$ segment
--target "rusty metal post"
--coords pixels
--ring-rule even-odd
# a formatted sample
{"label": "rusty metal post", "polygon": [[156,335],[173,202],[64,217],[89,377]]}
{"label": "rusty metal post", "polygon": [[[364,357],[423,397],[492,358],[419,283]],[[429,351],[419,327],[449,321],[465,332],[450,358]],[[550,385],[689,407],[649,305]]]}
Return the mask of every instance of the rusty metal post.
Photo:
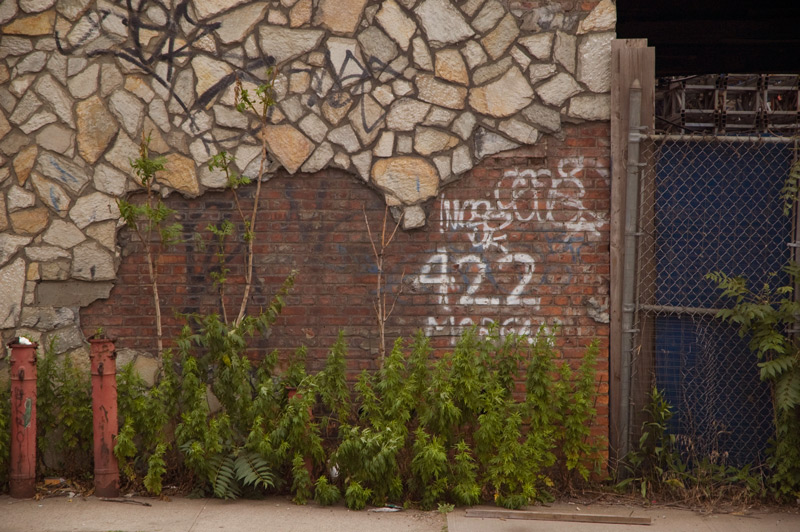
{"label": "rusty metal post", "polygon": [[21,343],[18,338],[7,345],[11,348],[11,437],[10,460],[10,496],[16,498],[32,498],[35,494],[36,456],[36,396],[37,392],[36,351],[38,345],[34,343]]}
{"label": "rusty metal post", "polygon": [[101,497],[117,497],[119,493],[119,472],[117,460],[113,453],[118,429],[116,369],[116,354],[113,341],[108,339],[90,339],[91,349],[92,399],[94,438],[94,457],[95,495]]}

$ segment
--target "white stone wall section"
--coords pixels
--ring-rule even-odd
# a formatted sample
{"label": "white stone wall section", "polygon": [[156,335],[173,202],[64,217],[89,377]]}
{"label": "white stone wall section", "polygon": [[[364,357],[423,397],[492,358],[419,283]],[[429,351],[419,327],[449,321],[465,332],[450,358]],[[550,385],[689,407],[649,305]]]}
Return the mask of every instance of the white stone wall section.
{"label": "white stone wall section", "polygon": [[4,0],[0,6],[0,309],[0,326],[6,334],[24,333],[42,341],[57,333],[61,352],[81,346],[77,320],[80,306],[109,294],[120,258],[115,235],[120,225],[116,199],[137,190],[129,168],[143,133],[151,135],[151,150],[169,157],[161,192],[195,196],[225,186],[222,174],[209,171],[205,163],[221,149],[234,154],[240,172],[253,177],[258,168],[258,122],[234,109],[234,83],[237,78],[252,89],[265,79],[267,66],[277,67],[277,99],[266,134],[271,160],[269,172],[312,173],[330,166],[350,171],[383,194],[387,203],[406,213],[403,226],[408,230],[425,224],[425,203],[487,156],[535,142],[544,134],[560,134],[562,121],[609,120],[610,52],[616,17],[614,2],[603,0],[591,12],[564,12],[559,2],[528,10],[496,0],[131,0]]}

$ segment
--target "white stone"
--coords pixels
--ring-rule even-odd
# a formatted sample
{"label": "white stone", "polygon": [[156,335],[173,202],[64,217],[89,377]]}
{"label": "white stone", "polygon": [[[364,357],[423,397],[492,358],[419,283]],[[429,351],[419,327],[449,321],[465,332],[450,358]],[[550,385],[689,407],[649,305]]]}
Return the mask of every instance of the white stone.
{"label": "white stone", "polygon": [[407,51],[412,37],[416,31],[416,23],[406,15],[402,8],[393,0],[384,0],[379,11],[376,13],[375,18],[387,34],[398,43],[403,51]]}
{"label": "white stone", "polygon": [[484,86],[471,89],[469,102],[471,107],[479,113],[496,117],[508,117],[526,107],[531,103],[534,93],[521,71],[515,66],[499,79]]}
{"label": "white stone", "polygon": [[67,84],[70,92],[75,99],[83,99],[88,97],[97,92],[100,67],[96,62],[81,73],[71,78]]}
{"label": "white stone", "polygon": [[44,110],[34,115],[24,124],[19,127],[24,133],[28,135],[46,125],[57,121],[57,117],[48,111]]}
{"label": "white stone", "polygon": [[423,101],[452,109],[463,109],[467,95],[467,88],[439,81],[434,76],[427,74],[421,74],[415,79],[418,91],[418,98]]}
{"label": "white stone", "polygon": [[507,12],[501,3],[496,0],[489,0],[475,17],[472,22],[472,27],[480,33],[485,33],[494,28],[497,23]]}
{"label": "white stone", "polygon": [[549,60],[552,48],[554,37],[554,33],[537,33],[522,37],[517,41],[523,46],[537,59],[543,61]]}
{"label": "white stone", "polygon": [[69,249],[82,242],[86,239],[85,235],[73,224],[69,222],[60,220],[54,220],[47,231],[43,234],[43,241],[48,244],[66,249]]}
{"label": "white stone", "polygon": [[487,82],[507,73],[513,66],[513,59],[510,57],[504,57],[504,58],[494,63],[489,64],[478,69],[473,74],[473,81],[474,85],[482,85]]}
{"label": "white stone", "polygon": [[36,169],[45,176],[64,185],[73,192],[79,193],[90,179],[86,168],[67,158],[45,152],[39,153]]}
{"label": "white stone", "polygon": [[523,144],[535,144],[538,138],[539,132],[535,128],[524,122],[513,118],[508,120],[504,121],[499,124],[499,130],[509,137]]}
{"label": "white stone", "polygon": [[[119,87],[122,86],[124,81],[122,75],[117,67],[112,63],[102,63],[100,75],[100,86],[101,96],[106,96],[110,94]],[[160,84],[153,80],[153,85],[160,88],[164,88]]]}
{"label": "white stone", "polygon": [[391,108],[386,118],[387,127],[391,130],[396,131],[410,131],[414,129],[415,125],[423,121],[431,107],[430,103],[421,102],[417,100],[409,98],[404,98],[395,102]]}
{"label": "white stone", "polygon": [[413,85],[408,81],[400,79],[393,82],[392,84],[392,88],[396,96],[401,97],[407,95],[413,91]]}
{"label": "white stone", "polygon": [[74,128],[75,124],[74,118],[72,112],[72,99],[62,87],[49,74],[45,74],[38,79],[35,85],[37,93],[50,105],[57,116],[67,124]]}
{"label": "white stone", "polygon": [[233,72],[232,66],[224,62],[216,60],[204,55],[198,55],[192,61],[192,68],[197,79],[195,87],[196,93],[198,98],[224,78]]}
{"label": "white stone", "polygon": [[476,34],[454,5],[448,0],[425,0],[413,10],[418,17],[430,43],[435,46],[444,44],[460,42]]}
{"label": "white stone", "polygon": [[13,0],[9,0],[11,1],[0,2],[0,24],[4,24],[9,21],[13,19],[17,13],[18,8],[17,3]]}
{"label": "white stone", "polygon": [[507,139],[504,137],[488,130],[479,128],[475,135],[475,146],[476,156],[481,159],[487,156],[512,149],[518,148],[520,145]]}
{"label": "white stone", "polygon": [[577,38],[573,35],[558,30],[556,34],[554,50],[554,58],[559,63],[569,72],[574,74],[576,66],[576,58]]}
{"label": "white stone", "polygon": [[444,108],[433,106],[423,123],[425,125],[442,127],[443,128],[447,128],[456,116],[456,112]]}
{"label": "white stone", "polygon": [[531,64],[531,60],[519,47],[515,46],[511,48],[510,53],[511,55],[523,71]]}
{"label": "white stone", "polygon": [[342,147],[349,153],[353,153],[359,150],[360,146],[358,139],[353,129],[349,124],[345,124],[345,125],[329,132],[328,137],[329,141]]}
{"label": "white stone", "polygon": [[116,197],[121,197],[127,190],[128,179],[127,175],[114,168],[104,164],[100,164],[95,168],[94,175],[94,185],[97,190]]}
{"label": "white stone", "polygon": [[80,229],[84,228],[90,224],[95,222],[114,219],[118,219],[120,215],[118,206],[114,198],[100,192],[97,192],[78,198],[70,212],[70,217]]}
{"label": "white stone", "polygon": [[326,43],[328,51],[328,56],[337,78],[338,82],[341,87],[349,87],[369,76],[363,67],[365,63],[361,55],[357,40],[338,37],[329,37]]}
{"label": "white stone", "polygon": [[561,106],[565,101],[581,91],[580,85],[568,74],[562,72],[553,77],[553,78],[537,88],[536,92],[543,102],[550,105]]}
{"label": "white stone", "polygon": [[114,280],[116,276],[116,269],[113,255],[97,243],[90,241],[74,247],[74,258],[72,266],[72,277],[77,279],[91,281]]}
{"label": "white stone", "polygon": [[268,6],[267,2],[257,2],[247,6],[228,13],[214,20],[214,23],[221,23],[220,27],[213,33],[219,38],[223,44],[229,44],[242,41],[248,35],[249,35],[255,26],[264,19],[264,15]]}
{"label": "white stone", "polygon": [[361,178],[365,181],[369,181],[372,157],[372,153],[368,150],[352,156],[351,159]]}
{"label": "white stone", "polygon": [[451,161],[450,156],[446,155],[439,155],[441,156],[434,157],[433,160],[439,174],[440,179],[443,181],[447,181],[452,176],[451,169]]}
{"label": "white stone", "polygon": [[605,93],[610,91],[611,69],[611,44],[615,37],[615,33],[609,32],[607,33],[593,33],[582,38],[578,50],[578,66],[576,78],[580,82],[586,85],[594,93]]}
{"label": "white stone", "polygon": [[334,151],[330,143],[324,141],[312,154],[306,161],[301,168],[301,171],[307,173],[314,173],[322,169],[330,162],[334,155]]}
{"label": "white stone", "polygon": [[548,64],[532,64],[529,68],[529,78],[532,85],[535,85],[540,82],[553,76],[558,71],[556,65],[547,63]]}
{"label": "white stone", "polygon": [[455,147],[459,142],[457,137],[448,134],[438,129],[426,127],[419,127],[415,129],[414,150],[420,154],[426,156]]}
{"label": "white stone", "polygon": [[358,34],[357,39],[368,60],[374,61],[378,60],[373,64],[366,65],[376,71],[382,71],[384,67],[397,57],[398,51],[397,46],[394,41],[387,36],[381,29],[374,25],[368,27]]}
{"label": "white stone", "polygon": [[25,94],[35,78],[36,77],[32,74],[21,76],[22,77],[13,78],[10,83],[9,88],[10,92],[16,96],[21,97]]}
{"label": "white stone", "polygon": [[169,116],[164,101],[159,98],[156,98],[151,101],[149,105],[149,116],[160,129],[165,132],[169,132],[171,128],[169,121]]}
{"label": "white stone", "polygon": [[412,42],[413,56],[414,65],[423,70],[432,71],[433,69],[433,64],[431,54],[425,41],[420,37],[415,37]]}
{"label": "white stone", "polygon": [[27,13],[37,13],[43,11],[50,8],[55,4],[55,0],[19,0],[19,7]]}
{"label": "white stone", "polygon": [[235,155],[236,164],[239,169],[246,167],[247,165],[257,157],[260,157],[262,149],[260,145],[245,144],[241,144],[237,147]]}
{"label": "white stone", "polygon": [[54,246],[27,246],[25,249],[25,255],[30,261],[39,262],[52,262],[61,259],[71,259],[71,254],[60,247]]}
{"label": "white stone", "polygon": [[248,0],[192,0],[191,2],[195,9],[197,15],[201,20],[218,14],[226,10],[230,9],[247,1]]}
{"label": "white stone", "polygon": [[473,69],[487,61],[487,56],[481,45],[476,41],[470,40],[462,47],[461,52],[464,57],[465,58],[470,69]]}
{"label": "white stone", "polygon": [[7,192],[7,207],[9,212],[14,212],[21,209],[32,207],[35,203],[36,198],[34,194],[14,184]]}
{"label": "white stone", "polygon": [[117,222],[115,221],[108,221],[90,225],[85,228],[86,236],[94,239],[107,249],[115,251]]}
{"label": "white stone", "polygon": [[568,116],[591,121],[598,120],[610,120],[610,95],[606,94],[598,94],[596,95],[581,95],[573,97],[570,101],[569,106]]}
{"label": "white stone", "polygon": [[477,120],[471,112],[464,112],[453,122],[452,131],[459,135],[463,140],[467,140],[471,135]]}
{"label": "white stone", "polygon": [[535,103],[522,111],[522,115],[535,126],[546,131],[553,133],[560,131],[561,127],[561,116],[559,111],[542,105]]}
{"label": "white stone", "polygon": [[473,166],[472,158],[467,145],[461,145],[453,151],[452,162],[451,167],[454,174],[458,175],[470,170]]}
{"label": "white stone", "polygon": [[9,234],[11,233],[5,232],[0,234],[0,265],[5,265],[19,249],[27,245],[32,239],[31,237]]}
{"label": "white stone", "polygon": [[460,7],[461,9],[467,16],[472,17],[483,4],[485,0],[465,0]]}
{"label": "white stone", "polygon": [[310,114],[298,123],[300,128],[306,135],[317,143],[323,142],[328,132],[328,127],[325,122],[314,114]]}
{"label": "white stone", "polygon": [[413,150],[413,138],[409,135],[397,135],[397,153],[404,154],[410,154]]}
{"label": "white stone", "polygon": [[25,280],[26,264],[24,259],[19,258],[13,262],[0,270],[0,328],[5,329],[13,328],[17,325],[20,315],[25,284]]}
{"label": "white stone", "polygon": [[371,95],[383,106],[388,106],[394,101],[395,97],[390,86],[388,85],[381,85],[377,87],[372,91]]}
{"label": "white stone", "polygon": [[389,157],[393,155],[395,133],[392,131],[383,131],[374,148],[373,152],[376,157]]}
{"label": "white stone", "polygon": [[19,125],[23,123],[37,111],[41,106],[41,102],[33,92],[27,92],[21,99],[15,108],[13,113],[9,116],[8,120],[13,124]]}
{"label": "white stone", "polygon": [[246,129],[248,125],[248,116],[233,108],[220,105],[214,105],[213,110],[216,123],[219,126],[240,129]]}
{"label": "white stone", "polygon": [[16,64],[15,69],[16,75],[22,75],[28,73],[34,73],[39,72],[44,68],[47,58],[47,54],[42,51],[37,51],[28,55]]}
{"label": "white stone", "polygon": [[577,32],[579,35],[591,32],[614,30],[616,22],[616,7],[612,0],[601,0],[592,10],[587,17],[580,22]]}
{"label": "white stone", "polygon": [[426,217],[425,213],[421,206],[417,205],[404,207],[403,216],[403,230],[409,230],[425,226]]}
{"label": "white stone", "polygon": [[300,56],[316,48],[325,34],[324,31],[292,29],[279,26],[262,26],[259,30],[261,49],[265,56],[272,56],[278,66],[287,61]]}
{"label": "white stone", "polygon": [[337,152],[334,157],[333,162],[333,166],[340,168],[344,170],[349,170],[351,163],[350,157],[345,153],[341,152]]}
{"label": "white stone", "polygon": [[33,173],[31,178],[34,186],[41,201],[55,212],[61,216],[66,215],[71,203],[71,198],[60,186],[53,182],[42,178],[38,173]]}
{"label": "white stone", "polygon": [[0,37],[0,57],[15,56],[19,56],[24,55],[33,51],[33,46],[30,39],[22,37],[7,35]]}
{"label": "white stone", "polygon": [[117,90],[111,96],[109,100],[110,106],[110,110],[120,122],[127,133],[132,136],[136,136],[139,132],[144,106],[139,99],[128,92],[123,90]]}
{"label": "white stone", "polygon": [[501,57],[516,39],[520,32],[515,17],[509,12],[502,20],[495,29],[481,40],[482,45],[492,59],[496,60]]}
{"label": "white stone", "polygon": [[363,146],[367,146],[373,142],[383,127],[386,114],[381,106],[369,94],[365,94],[360,101],[349,114],[350,122],[359,138]]}

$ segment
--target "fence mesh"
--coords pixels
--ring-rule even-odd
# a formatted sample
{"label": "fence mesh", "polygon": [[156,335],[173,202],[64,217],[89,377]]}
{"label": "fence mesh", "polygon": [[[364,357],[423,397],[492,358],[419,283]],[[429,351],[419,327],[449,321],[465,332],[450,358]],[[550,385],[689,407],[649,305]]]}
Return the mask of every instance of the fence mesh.
{"label": "fence mesh", "polygon": [[792,219],[783,215],[780,194],[793,159],[794,144],[787,139],[734,140],[695,136],[651,136],[642,143],[642,162],[636,308],[632,400],[634,434],[644,418],[638,413],[645,407],[650,388],[656,384],[673,407],[674,414],[669,427],[689,459],[710,457],[733,465],[761,464],[772,432],[772,407],[769,386],[759,380],[757,360],[735,328],[715,318],[716,309],[731,305],[705,276],[712,271],[747,277],[750,286],[782,281],[769,273],[779,271],[791,257]]}

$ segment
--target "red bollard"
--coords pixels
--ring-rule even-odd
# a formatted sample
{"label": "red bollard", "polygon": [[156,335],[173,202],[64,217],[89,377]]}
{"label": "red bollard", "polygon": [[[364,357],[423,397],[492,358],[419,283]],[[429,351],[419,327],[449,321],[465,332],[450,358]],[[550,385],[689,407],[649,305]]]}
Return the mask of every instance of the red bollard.
{"label": "red bollard", "polygon": [[118,429],[116,367],[116,354],[113,341],[108,339],[90,339],[91,349],[92,397],[94,440],[94,455],[95,495],[101,497],[117,497],[119,493],[119,472],[117,460],[113,453]]}
{"label": "red bollard", "polygon": [[18,338],[7,345],[11,348],[11,436],[10,461],[10,496],[16,498],[32,498],[35,494],[36,457],[36,403],[37,391],[36,350],[38,345],[34,343],[22,344]]}

